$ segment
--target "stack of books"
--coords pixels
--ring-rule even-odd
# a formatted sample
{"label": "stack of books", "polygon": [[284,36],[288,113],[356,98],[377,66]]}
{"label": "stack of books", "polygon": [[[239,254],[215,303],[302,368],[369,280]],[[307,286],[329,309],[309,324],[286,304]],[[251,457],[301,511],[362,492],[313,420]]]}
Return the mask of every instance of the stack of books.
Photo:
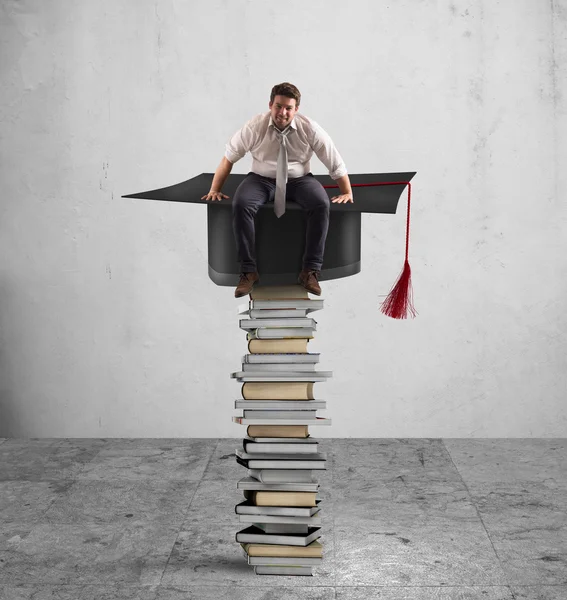
{"label": "stack of books", "polygon": [[235,400],[235,409],[242,409],[242,415],[233,417],[233,421],[247,426],[247,434],[236,454],[237,463],[247,468],[247,476],[237,482],[246,499],[235,507],[239,522],[246,527],[235,535],[256,574],[293,575],[312,575],[312,567],[322,562],[320,499],[316,499],[319,488],[316,472],[325,469],[326,455],[319,450],[319,443],[309,435],[309,425],[330,425],[332,420],[317,416],[317,410],[326,409],[326,402],[315,398],[313,389],[316,382],[322,382],[332,376],[331,372],[315,370],[321,355],[307,352],[308,342],[314,337],[316,322],[309,314],[323,308],[323,299],[310,299],[307,291],[298,285],[286,286],[258,286],[251,292],[249,302],[239,307],[241,329],[247,331],[248,353],[242,357],[242,370],[230,375],[242,383],[242,399]]}

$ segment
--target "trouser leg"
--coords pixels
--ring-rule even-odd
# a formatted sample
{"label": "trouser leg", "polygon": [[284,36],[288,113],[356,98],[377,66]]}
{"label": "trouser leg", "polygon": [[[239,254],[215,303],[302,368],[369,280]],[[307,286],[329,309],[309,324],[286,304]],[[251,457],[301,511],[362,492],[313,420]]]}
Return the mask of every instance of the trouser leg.
{"label": "trouser leg", "polygon": [[257,271],[255,248],[255,218],[258,208],[274,197],[275,183],[269,179],[250,172],[238,187],[232,200],[232,217],[233,231],[239,260],[241,264],[241,272],[252,272]]}
{"label": "trouser leg", "polygon": [[303,258],[303,269],[321,271],[326,239],[329,225],[330,207],[330,201],[327,193],[320,182],[310,173],[305,176],[288,180],[286,198],[297,202],[307,213],[307,222],[305,252]]}

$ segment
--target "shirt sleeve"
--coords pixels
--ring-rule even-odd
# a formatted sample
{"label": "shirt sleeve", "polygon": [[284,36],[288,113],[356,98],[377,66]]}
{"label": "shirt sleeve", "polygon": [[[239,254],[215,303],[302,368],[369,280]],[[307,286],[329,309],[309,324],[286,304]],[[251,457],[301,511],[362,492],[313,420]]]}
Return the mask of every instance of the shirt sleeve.
{"label": "shirt sleeve", "polygon": [[249,121],[229,139],[225,147],[225,157],[232,163],[234,163],[241,159],[253,147],[254,141],[254,130]]}
{"label": "shirt sleeve", "polygon": [[328,133],[320,126],[316,122],[311,121],[313,132],[311,143],[312,148],[315,154],[328,170],[330,177],[334,180],[338,179],[347,174],[347,168],[342,158],[337,150]]}

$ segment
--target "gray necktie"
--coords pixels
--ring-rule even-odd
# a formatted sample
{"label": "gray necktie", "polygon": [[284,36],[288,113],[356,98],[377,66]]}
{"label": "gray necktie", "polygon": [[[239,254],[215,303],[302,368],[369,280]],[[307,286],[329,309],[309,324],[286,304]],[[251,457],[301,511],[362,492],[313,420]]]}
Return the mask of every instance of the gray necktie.
{"label": "gray necktie", "polygon": [[293,129],[289,126],[285,131],[279,131],[276,127],[275,129],[276,135],[280,143],[280,146],[277,160],[276,179],[276,185],[274,203],[274,212],[278,218],[284,214],[285,210],[285,206],[286,188],[288,172],[287,141],[287,136]]}

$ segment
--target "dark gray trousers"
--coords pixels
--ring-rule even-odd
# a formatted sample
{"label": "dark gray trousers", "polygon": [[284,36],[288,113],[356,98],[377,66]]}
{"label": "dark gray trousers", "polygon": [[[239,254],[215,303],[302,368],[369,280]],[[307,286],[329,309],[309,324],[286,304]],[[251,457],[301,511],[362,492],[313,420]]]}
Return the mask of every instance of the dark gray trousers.
{"label": "dark gray trousers", "polygon": [[[232,200],[233,230],[242,272],[253,272],[257,270],[255,251],[255,216],[259,208],[268,201],[273,202],[275,193],[275,179],[265,177],[250,171],[238,187]],[[296,201],[307,213],[306,242],[303,260],[303,269],[321,271],[326,238],[329,224],[330,201],[322,184],[310,173],[301,177],[288,179],[286,189],[286,201]]]}

